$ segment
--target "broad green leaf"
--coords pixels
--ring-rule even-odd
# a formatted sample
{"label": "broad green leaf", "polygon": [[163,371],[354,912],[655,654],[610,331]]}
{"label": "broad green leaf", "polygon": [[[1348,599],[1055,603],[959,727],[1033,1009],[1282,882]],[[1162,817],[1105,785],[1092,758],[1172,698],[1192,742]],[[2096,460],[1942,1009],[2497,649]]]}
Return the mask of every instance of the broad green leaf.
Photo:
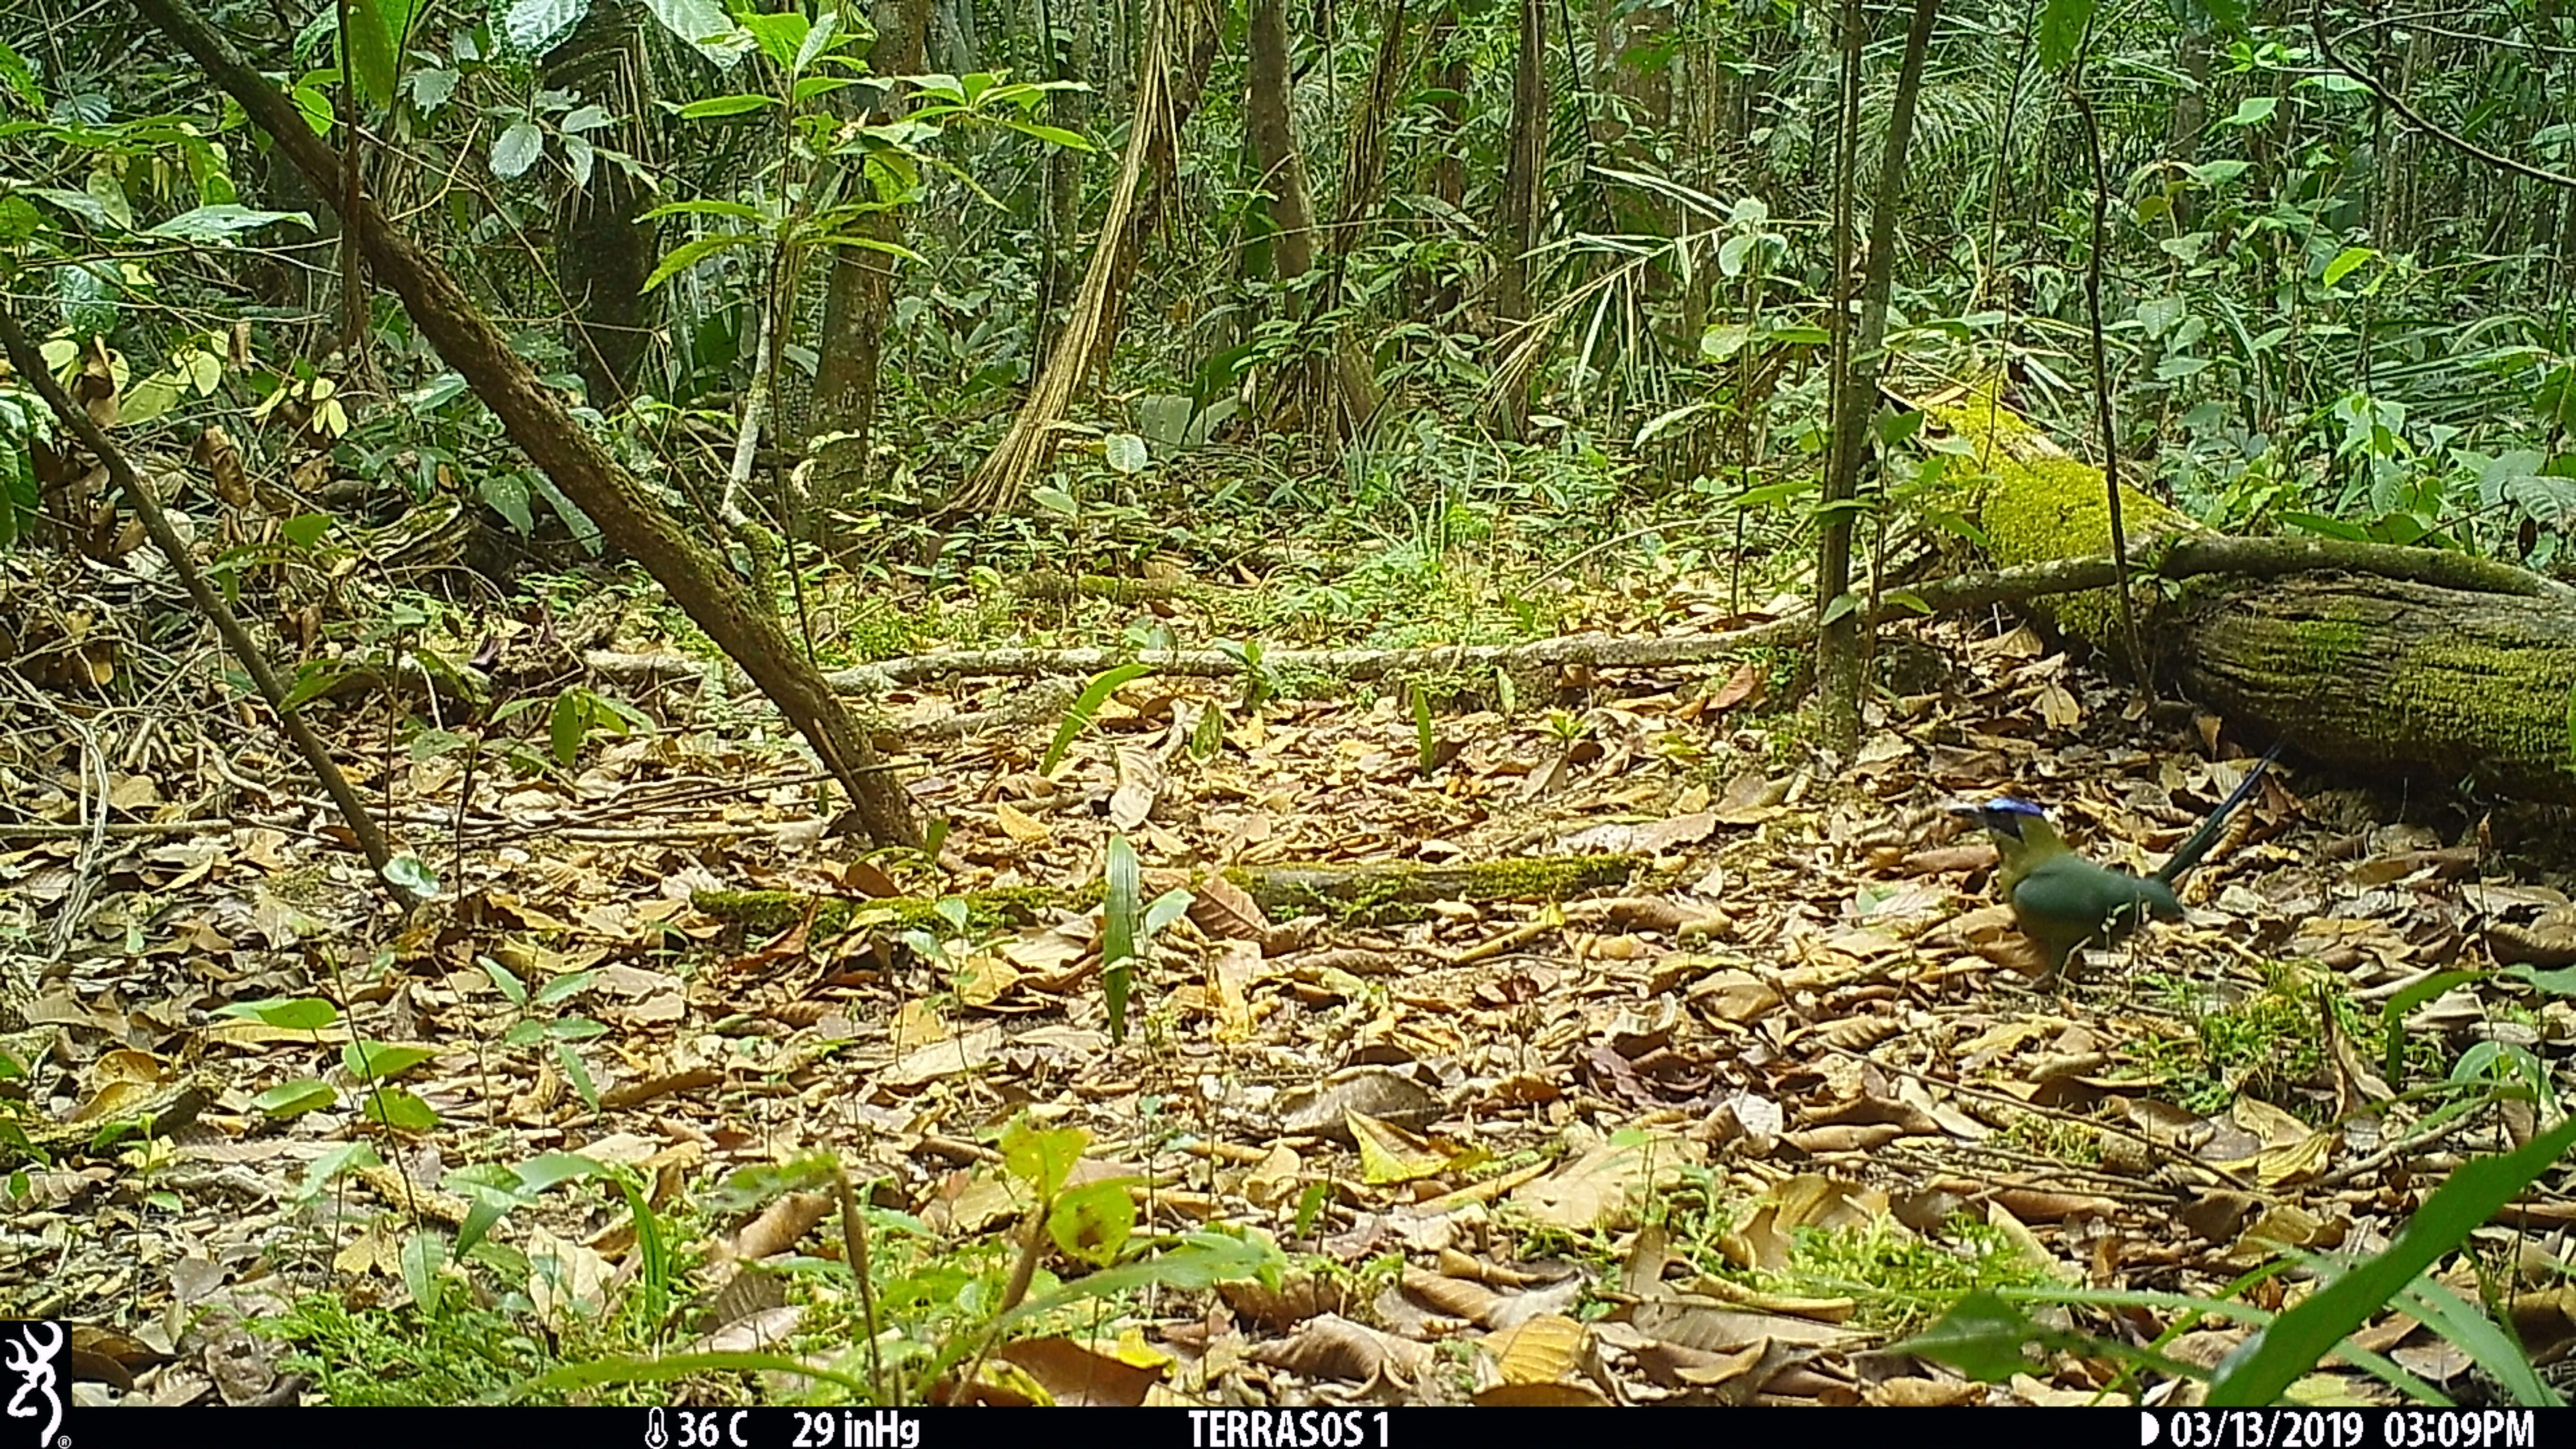
{"label": "broad green leaf", "polygon": [[517,178],[529,170],[542,152],[543,132],[532,122],[520,120],[505,128],[494,141],[490,152],[489,167],[495,176],[505,180]]}
{"label": "broad green leaf", "polygon": [[1070,707],[1042,758],[1040,775],[1051,775],[1075,737],[1089,724],[1108,697],[1125,684],[1150,673],[1150,667],[1139,662],[1114,667],[1093,678]]}
{"label": "broad green leaf", "polygon": [[822,13],[800,42],[793,61],[788,67],[791,74],[802,74],[831,46],[838,32],[839,18],[838,13],[827,9]]}
{"label": "broad green leaf", "polygon": [[764,54],[783,70],[795,70],[794,61],[811,29],[811,22],[799,11],[792,10],[776,13],[750,13],[740,16],[740,23],[752,36]]}
{"label": "broad green leaf", "polygon": [[401,17],[388,14],[388,0],[345,0],[350,32],[345,38],[344,52],[360,96],[372,106],[383,107],[392,104],[399,67],[397,23]]}
{"label": "broad green leaf", "polygon": [[[1948,1363],[1981,1382],[1999,1382],[2035,1368],[2027,1347],[2036,1346],[2045,1353],[2111,1353],[2134,1365],[2165,1373],[2197,1377],[2200,1371],[2153,1351],[2091,1338],[2084,1334],[2051,1327],[2031,1317],[2017,1302],[1992,1289],[1976,1289],[1965,1296],[1931,1328],[1890,1348]],[[2128,1305],[2258,1319],[2261,1311],[2222,1301],[2191,1299],[2181,1295],[2067,1291],[2031,1295],[2031,1301]]]}
{"label": "broad green leaf", "polygon": [[610,1170],[596,1159],[577,1153],[551,1151],[536,1155],[513,1169],[524,1191],[534,1193],[565,1181],[610,1176]]}
{"label": "broad green leaf", "polygon": [[462,78],[461,71],[442,67],[416,70],[406,77],[406,84],[413,106],[424,114],[434,113],[445,106],[452,97]]}
{"label": "broad green leaf", "polygon": [[583,1059],[568,1042],[559,1040],[555,1044],[556,1056],[565,1076],[585,1105],[594,1113],[601,1109],[599,1093]]}
{"label": "broad green leaf", "polygon": [[536,1005],[548,1005],[569,999],[594,985],[599,973],[595,970],[576,970],[551,977],[534,992],[531,999]]}
{"label": "broad green leaf", "polygon": [[234,1002],[217,1009],[214,1015],[254,1020],[276,1028],[317,1032],[336,1023],[340,1019],[333,1004],[321,997],[272,998],[247,1002]]}
{"label": "broad green leaf", "polygon": [[282,222],[292,223],[312,232],[314,225],[309,214],[298,211],[267,211],[248,208],[235,204],[199,206],[146,229],[145,235],[201,242],[224,242],[242,233]]}
{"label": "broad green leaf", "polygon": [[867,83],[859,78],[818,74],[801,76],[791,88],[792,99],[801,107],[815,98]]}
{"label": "broad green leaf", "polygon": [[595,556],[600,552],[601,529],[583,512],[542,472],[526,474],[533,490],[546,500],[578,545]]}
{"label": "broad green leaf", "polygon": [[2247,127],[2263,124],[2271,120],[2278,110],[2279,98],[2272,96],[2250,96],[2241,101],[2233,114],[2219,123],[2224,126]]}
{"label": "broad green leaf", "polygon": [[2501,495],[2544,524],[2563,529],[2576,525],[2576,479],[2535,473],[2528,473],[2505,478],[2500,485]]}
{"label": "broad green leaf", "polygon": [[290,1081],[257,1094],[252,1100],[253,1107],[271,1116],[283,1119],[331,1106],[339,1098],[336,1090],[327,1082],[317,1079],[307,1078]]}
{"label": "broad green leaf", "polygon": [[2073,61],[2082,44],[2094,12],[2094,0],[2044,0],[2036,37],[2036,49],[2041,63],[2052,69],[2063,69]]}
{"label": "broad green leaf", "polygon": [[361,1081],[387,1081],[435,1057],[435,1050],[423,1046],[362,1040],[346,1043],[342,1049],[343,1067]]}
{"label": "broad green leaf", "polygon": [[738,31],[717,0],[645,0],[645,9],[672,35],[703,52],[722,51],[718,64],[729,64],[741,54],[750,39]]}
{"label": "broad green leaf", "polygon": [[514,472],[487,473],[477,484],[477,494],[482,501],[504,517],[523,538],[532,533],[534,526],[527,483],[524,477]]}
{"label": "broad green leaf", "polygon": [[540,55],[560,37],[568,33],[587,13],[589,0],[509,0],[502,9],[496,29],[509,46],[522,55]]}
{"label": "broad green leaf", "polygon": [[558,694],[550,712],[549,736],[552,753],[558,762],[568,768],[572,765],[589,730],[591,713],[587,706],[587,692],[575,686]]}
{"label": "broad green leaf", "polygon": [[760,241],[758,236],[745,233],[715,233],[695,239],[673,250],[654,270],[645,282],[643,290],[650,292],[672,276],[723,250]]}
{"label": "broad green leaf", "polygon": [[291,98],[316,136],[328,136],[334,121],[334,108],[329,94],[317,84],[298,84],[291,93]]}
{"label": "broad green leaf", "polygon": [[1046,1220],[1050,1237],[1068,1256],[1102,1269],[1117,1263],[1135,1228],[1135,1206],[1127,1188],[1134,1178],[1094,1180],[1061,1193]]}
{"label": "broad green leaf", "polygon": [[85,191],[51,187],[22,187],[20,193],[55,204],[93,226],[104,229],[112,225],[112,219],[107,207],[96,197]]}
{"label": "broad green leaf", "polygon": [[520,978],[496,961],[488,957],[478,956],[475,961],[484,970],[495,986],[512,1005],[524,1009],[528,1003],[528,994]]}
{"label": "broad green leaf", "polygon": [[1089,1144],[1089,1133],[1078,1127],[1040,1128],[1032,1125],[1024,1113],[1005,1126],[999,1142],[1006,1172],[1029,1185],[1034,1194],[1043,1200],[1058,1193]]}
{"label": "broad green leaf", "polygon": [[2569,1119],[2509,1154],[2466,1161],[2415,1211],[2386,1250],[2348,1269],[2277,1317],[2211,1383],[2205,1403],[2211,1408],[2267,1407],[2372,1315],[2379,1313],[2439,1258],[2452,1251],[2576,1145],[2576,1119]]}
{"label": "broad green leaf", "polygon": [[405,853],[388,861],[382,873],[388,882],[417,896],[434,898],[440,891],[440,881],[434,870],[415,854]]}
{"label": "broad green leaf", "polygon": [[177,380],[165,373],[157,373],[135,384],[125,395],[120,408],[118,427],[130,427],[153,420],[168,412],[179,400],[181,389]]}
{"label": "broad green leaf", "polygon": [[31,114],[41,114],[44,110],[42,95],[29,65],[19,53],[0,43],[0,81],[5,81],[9,95]]}
{"label": "broad green leaf", "polygon": [[1243,1237],[1208,1229],[1181,1235],[1178,1246],[1074,1280],[1026,1302],[1000,1321],[1006,1327],[1087,1299],[1112,1299],[1154,1285],[1183,1290],[1205,1289],[1221,1282],[1255,1280],[1275,1285],[1285,1265],[1276,1245],[1265,1238]]}
{"label": "broad green leaf", "polygon": [[[2501,969],[2500,975],[2520,980],[2547,994],[2559,996],[2576,995],[2576,966],[2546,969],[2520,964]],[[2571,701],[2571,708],[2576,708],[2576,701]],[[2459,973],[2465,975],[2472,975],[2477,973]],[[2441,973],[2446,976],[2454,973]]]}
{"label": "broad green leaf", "polygon": [[2332,287],[2355,269],[2368,262],[2378,259],[2379,255],[2373,248],[2354,246],[2346,248],[2327,264],[2322,274],[2322,281],[2325,286]]}
{"label": "broad green leaf", "polygon": [[299,1198],[308,1200],[316,1196],[321,1189],[344,1173],[383,1165],[383,1161],[371,1143],[361,1140],[342,1144],[327,1151],[306,1170],[297,1192]]}
{"label": "broad green leaf", "polygon": [[289,688],[283,706],[291,711],[327,692],[348,676],[355,667],[351,661],[330,659],[305,660],[298,665],[294,682]]}
{"label": "broad green leaf", "polygon": [[1062,148],[1082,152],[1092,152],[1097,149],[1077,132],[1046,124],[1006,118],[1002,123],[1005,127]]}
{"label": "broad green leaf", "polygon": [[402,1131],[425,1132],[435,1129],[440,1122],[435,1110],[415,1094],[401,1088],[385,1087],[370,1092],[363,1101],[363,1111],[368,1120]]}
{"label": "broad green leaf", "polygon": [[1196,898],[1188,889],[1176,887],[1160,896],[1145,910],[1141,924],[1141,935],[1148,940],[1187,913]]}
{"label": "broad green leaf", "polygon": [[691,101],[679,107],[677,113],[681,118],[694,120],[730,116],[779,105],[777,97],[756,93],[734,93]]}
{"label": "broad green leaf", "polygon": [[448,1243],[436,1231],[422,1230],[410,1234],[401,1245],[398,1256],[403,1280],[415,1303],[427,1304],[438,1302],[438,1276],[452,1260]]}
{"label": "broad green leaf", "polygon": [[1720,507],[1744,508],[1766,508],[1815,490],[1818,485],[1812,474],[1788,479],[1747,489],[1721,502]]}
{"label": "broad green leaf", "polygon": [[135,225],[131,205],[122,179],[113,171],[103,166],[91,171],[87,179],[86,191],[97,200],[117,226],[130,229]]}
{"label": "broad green leaf", "polygon": [[467,391],[467,384],[461,375],[447,370],[420,387],[401,394],[400,399],[417,415],[426,415]]}
{"label": "broad green leaf", "polygon": [[1712,361],[1725,361],[1736,355],[1754,336],[1754,329],[1747,323],[1712,323],[1706,327],[1699,343],[1702,356]]}
{"label": "broad green leaf", "polygon": [[40,491],[33,472],[31,457],[21,437],[0,437],[0,552],[9,549],[34,526],[39,510]]}
{"label": "broad green leaf", "polygon": [[1126,1007],[1133,976],[1132,964],[1142,945],[1138,930],[1142,886],[1140,864],[1126,835],[1122,832],[1112,835],[1107,848],[1102,953],[1104,995],[1113,1043],[1123,1042],[1126,1023]]}
{"label": "broad green leaf", "polygon": [[457,1181],[458,1174],[450,1174],[450,1190],[465,1195],[469,1204],[468,1211],[458,1227],[453,1251],[460,1255],[469,1253],[507,1213],[519,1205],[519,1199],[506,1190],[478,1181]]}
{"label": "broad green leaf", "polygon": [[1119,432],[1110,434],[1104,440],[1104,457],[1109,466],[1118,473],[1131,475],[1143,472],[1150,462],[1146,443],[1134,433]]}

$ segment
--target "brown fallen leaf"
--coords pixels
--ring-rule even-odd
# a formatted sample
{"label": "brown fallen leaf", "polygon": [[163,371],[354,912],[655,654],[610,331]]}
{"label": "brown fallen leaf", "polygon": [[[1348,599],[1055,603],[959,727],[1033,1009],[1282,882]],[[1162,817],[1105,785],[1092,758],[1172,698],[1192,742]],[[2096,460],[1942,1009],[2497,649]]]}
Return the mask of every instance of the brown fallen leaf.
{"label": "brown fallen leaf", "polygon": [[1149,1389],[1163,1379],[1163,1367],[1144,1367],[1096,1351],[1067,1337],[1016,1340],[996,1350],[994,1356],[1019,1368],[1044,1389],[1055,1404],[1068,1407],[1136,1407],[1144,1404]]}
{"label": "brown fallen leaf", "polygon": [[1573,1232],[1616,1231],[1635,1221],[1650,1192],[1669,1190],[1680,1182],[1684,1169],[1698,1165],[1705,1157],[1701,1144],[1687,1138],[1656,1132],[1645,1141],[1626,1145],[1604,1143],[1549,1175],[1515,1190],[1511,1199],[1537,1221]]}
{"label": "brown fallen leaf", "polygon": [[659,1097],[721,1085],[724,1079],[723,1072],[710,1068],[694,1068],[622,1086],[601,1094],[602,1106],[613,1109],[632,1107]]}
{"label": "brown fallen leaf", "polygon": [[1251,1323],[1275,1331],[1283,1330],[1310,1319],[1339,1314],[1350,1305],[1348,1281],[1297,1269],[1284,1274],[1277,1290],[1250,1279],[1220,1282],[1217,1292],[1228,1307]]}
{"label": "brown fallen leaf", "polygon": [[1381,1333],[1332,1313],[1304,1321],[1288,1339],[1254,1348],[1246,1358],[1308,1377],[1364,1382],[1386,1377],[1409,1385],[1431,1361],[1431,1346]]}
{"label": "brown fallen leaf", "polygon": [[758,1262],[791,1249],[833,1209],[833,1200],[824,1194],[795,1192],[782,1195],[728,1241],[716,1244],[724,1260]]}

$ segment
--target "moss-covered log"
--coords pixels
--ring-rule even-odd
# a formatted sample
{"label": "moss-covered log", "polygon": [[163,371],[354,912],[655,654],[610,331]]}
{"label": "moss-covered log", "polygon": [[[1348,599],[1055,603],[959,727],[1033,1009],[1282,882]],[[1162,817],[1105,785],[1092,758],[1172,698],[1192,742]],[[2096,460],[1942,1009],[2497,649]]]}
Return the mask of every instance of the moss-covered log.
{"label": "moss-covered log", "polygon": [[[1408,914],[1408,908],[1430,901],[1531,899],[1555,901],[1627,883],[1643,860],[1631,854],[1521,858],[1450,865],[1374,862],[1235,867],[1221,872],[1277,921],[1312,912],[1345,918],[1384,919]],[[755,929],[780,929],[813,914],[813,931],[829,937],[873,918],[895,929],[950,930],[933,897],[874,898],[789,891],[716,889],[694,892],[692,906],[709,916]],[[1021,887],[969,893],[962,897],[970,928],[988,930],[1035,923],[1052,910],[1088,910],[1101,901],[1101,886],[1095,882],[1073,888]],[[1195,886],[1203,875],[1171,882]]]}
{"label": "moss-covered log", "polygon": [[[2237,540],[2215,535],[2154,499],[2124,488],[2123,509],[2133,553],[2132,583],[2160,676],[2325,762],[2365,771],[2401,770],[2446,785],[2466,781],[2535,801],[2576,802],[2576,589],[2511,566],[2458,553],[2322,540]],[[2101,553],[2109,540],[2103,476],[1983,394],[1970,392],[1924,403],[1929,419],[1970,444],[1979,472],[1963,489],[1964,509],[1984,533],[1993,562],[2017,568]],[[2059,595],[2031,606],[2068,634],[2098,647],[2114,640],[2116,601],[2105,589]]]}
{"label": "moss-covered log", "polygon": [[2576,802],[2576,605],[2564,600],[2471,592],[2400,580],[2338,573],[2285,577],[2226,591],[2189,608],[2171,635],[2181,683],[2196,697],[2226,712],[2273,723],[2312,756],[2354,766],[2411,765],[2436,778],[2465,779],[2527,799]]}
{"label": "moss-covered log", "polygon": [[1532,857],[1445,865],[1393,862],[1237,867],[1224,872],[1275,919],[1311,912],[1339,915],[1385,917],[1392,908],[1443,900],[1565,899],[1592,890],[1614,888],[1627,882],[1641,862],[1630,855]]}

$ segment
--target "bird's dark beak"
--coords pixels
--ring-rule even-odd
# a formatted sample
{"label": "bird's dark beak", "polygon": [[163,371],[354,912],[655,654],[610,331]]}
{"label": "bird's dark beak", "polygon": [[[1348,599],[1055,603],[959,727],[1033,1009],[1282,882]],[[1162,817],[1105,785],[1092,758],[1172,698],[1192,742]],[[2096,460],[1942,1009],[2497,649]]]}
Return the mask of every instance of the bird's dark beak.
{"label": "bird's dark beak", "polygon": [[1991,810],[1982,803],[1960,800],[1946,803],[1943,809],[1961,818],[1972,827],[2019,839],[2019,818],[2008,812]]}

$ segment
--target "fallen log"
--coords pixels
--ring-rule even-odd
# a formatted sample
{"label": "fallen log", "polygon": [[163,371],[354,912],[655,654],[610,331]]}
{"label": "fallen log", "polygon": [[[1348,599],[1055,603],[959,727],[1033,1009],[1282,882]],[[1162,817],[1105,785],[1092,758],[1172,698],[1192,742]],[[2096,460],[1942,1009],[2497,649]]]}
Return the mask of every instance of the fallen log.
{"label": "fallen log", "polygon": [[[1313,863],[1231,867],[1216,873],[1243,890],[1275,922],[1307,914],[1380,921],[1410,917],[1421,904],[1445,900],[1561,900],[1626,884],[1646,861],[1637,855],[1573,855],[1434,865],[1400,861]],[[826,937],[874,919],[902,929],[954,930],[936,899],[916,896],[871,897],[783,890],[706,889],[692,893],[692,907],[716,919],[756,929],[781,929],[812,916],[811,931]],[[970,926],[993,929],[1041,923],[1053,911],[1085,911],[1101,903],[1103,887],[1096,880],[1077,887],[1006,887],[963,895]],[[1150,891],[1196,886],[1205,873],[1147,872]]]}
{"label": "fallen log", "polygon": [[[2322,540],[2224,539],[2145,495],[2124,489],[2123,510],[2135,549],[2136,599],[2156,671],[2208,707],[2245,719],[2323,762],[2365,773],[2399,772],[2539,802],[2576,803],[2576,588],[2510,565],[2457,552]],[[2103,478],[1985,394],[1959,390],[1922,403],[1927,418],[1969,444],[1979,472],[1965,484],[1962,510],[1986,534],[1988,559],[2014,570],[2097,553],[2109,539]],[[2029,602],[2062,632],[2115,655],[2116,601],[2105,586]],[[2175,569],[2175,559],[2234,567]],[[2157,580],[2192,579],[2170,591]]]}

